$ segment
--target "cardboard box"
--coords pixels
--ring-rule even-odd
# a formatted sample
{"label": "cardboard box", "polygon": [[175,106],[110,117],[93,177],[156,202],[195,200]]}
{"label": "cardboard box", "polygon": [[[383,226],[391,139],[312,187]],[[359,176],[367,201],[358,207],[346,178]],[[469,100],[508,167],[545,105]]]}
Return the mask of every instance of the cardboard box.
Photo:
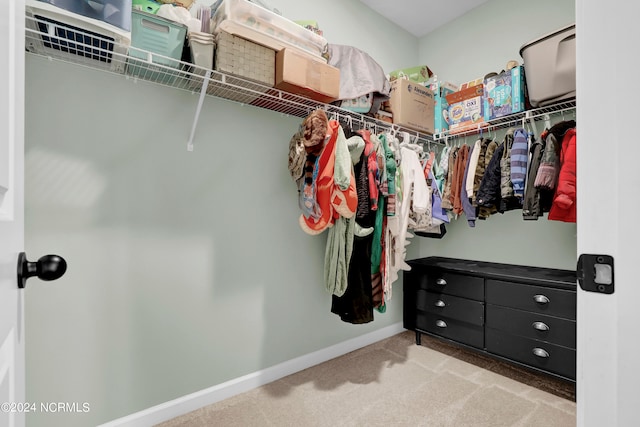
{"label": "cardboard box", "polygon": [[429,88],[406,79],[398,79],[391,82],[390,104],[390,108],[393,115],[393,123],[402,126],[424,133],[433,134],[434,130],[434,114],[435,102],[434,95]]}
{"label": "cardboard box", "polygon": [[509,70],[505,71],[496,76],[490,77],[484,80],[484,97],[485,119],[488,120],[523,111],[525,110],[525,91],[524,68],[521,66],[517,66]]}
{"label": "cardboard box", "polygon": [[458,91],[458,87],[448,82],[443,82],[437,80],[429,84],[429,87],[433,93],[435,98],[434,121],[434,133],[437,134],[443,133],[449,129],[448,103],[445,96]]}
{"label": "cardboard box", "polygon": [[332,102],[339,98],[340,84],[340,73],[339,69],[320,61],[315,61],[308,56],[290,48],[286,48],[279,51],[276,55],[276,79],[275,87],[284,91],[304,96],[321,102],[328,103]]}
{"label": "cardboard box", "polygon": [[454,134],[481,127],[484,122],[485,124],[483,95],[484,93],[484,87],[482,84],[473,86],[445,96],[449,105],[448,109],[449,113],[449,129],[451,134]]}

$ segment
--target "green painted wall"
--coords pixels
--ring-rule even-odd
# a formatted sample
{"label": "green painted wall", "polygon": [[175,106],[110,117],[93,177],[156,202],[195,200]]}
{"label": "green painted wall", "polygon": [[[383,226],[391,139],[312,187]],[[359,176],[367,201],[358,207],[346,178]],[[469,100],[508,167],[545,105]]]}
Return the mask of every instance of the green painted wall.
{"label": "green painted wall", "polygon": [[[26,295],[27,401],[89,402],[92,410],[86,414],[29,415],[29,426],[85,426],[106,422],[402,321],[401,282],[397,284],[387,312],[368,325],[348,325],[330,312],[330,298],[321,281],[326,236],[312,237],[302,233],[297,223],[297,192],[286,170],[287,143],[301,120],[219,99],[206,98],[192,154],[185,151],[198,95],[27,56],[26,73],[26,251],[32,256],[58,252],[70,261],[66,277],[52,284],[31,284]],[[510,29],[522,25],[537,32],[558,27],[562,22],[550,23],[544,6],[494,0],[420,41],[355,1],[300,2],[292,0],[271,1],[290,19],[316,19],[331,43],[353,45],[366,51],[388,71],[426,62],[443,77],[459,82],[485,73],[517,55],[512,46],[486,63],[467,60],[461,69],[460,58],[447,55],[449,31],[477,28],[466,37],[477,41],[477,32],[495,20],[511,17]],[[511,213],[492,219],[471,230],[461,221],[451,226],[445,241],[419,239],[409,246],[409,258],[434,254],[572,268],[575,251],[575,226],[544,221],[525,223]],[[544,2],[561,10],[566,22],[573,14],[572,2]],[[513,40],[487,32],[495,49]],[[515,47],[539,35],[530,33]]]}
{"label": "green painted wall", "polygon": [[[298,224],[297,191],[286,169],[289,140],[301,120],[215,98],[206,98],[198,127],[194,153],[185,149],[199,95],[29,56],[26,61],[26,251],[33,258],[50,252],[64,256],[70,265],[65,277],[52,284],[31,283],[26,296],[27,360],[27,400],[39,402],[89,402],[91,411],[85,414],[29,414],[28,426],[87,426],[106,422],[330,346],[402,321],[401,284],[385,315],[376,313],[375,321],[366,325],[348,325],[330,312],[331,299],[321,281],[326,235],[311,237],[302,232]],[[342,10],[334,22],[321,4],[307,2],[303,11],[294,0],[276,5],[293,19],[317,18],[333,42],[372,48],[378,27],[388,27],[388,21],[370,12],[357,1],[333,3]],[[399,68],[416,60],[418,40],[396,28],[391,39],[398,41],[394,50],[377,46],[376,59],[387,68]],[[354,33],[351,24],[366,15],[373,27]]]}
{"label": "green painted wall", "polygon": [[[420,63],[429,65],[440,79],[458,84],[504,69],[507,62],[512,59],[523,63],[519,51],[522,46],[548,33],[575,22],[575,0],[546,0],[533,2],[525,0],[491,0],[454,21],[443,26],[420,39],[419,53]],[[487,221],[476,221],[476,228],[470,229],[464,216],[450,225],[446,236],[442,240],[418,238],[419,245],[411,245],[407,253],[411,258],[435,255],[489,261],[571,269],[575,268],[577,257],[575,225],[547,220],[546,215],[537,221],[522,221],[522,212],[518,210],[492,216]],[[477,136],[470,136],[457,143],[473,144]],[[551,123],[561,120],[563,116],[553,116]],[[504,135],[504,131],[498,131],[498,136]]]}

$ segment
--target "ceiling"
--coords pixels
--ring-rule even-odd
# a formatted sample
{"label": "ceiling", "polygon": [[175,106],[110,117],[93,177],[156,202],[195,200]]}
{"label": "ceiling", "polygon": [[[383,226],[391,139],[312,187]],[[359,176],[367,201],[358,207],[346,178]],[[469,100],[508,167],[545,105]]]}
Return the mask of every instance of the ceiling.
{"label": "ceiling", "polygon": [[458,17],[463,15],[472,9],[488,1],[489,0],[403,0],[399,1],[377,0],[360,0],[361,2],[406,30],[417,37],[421,37]]}

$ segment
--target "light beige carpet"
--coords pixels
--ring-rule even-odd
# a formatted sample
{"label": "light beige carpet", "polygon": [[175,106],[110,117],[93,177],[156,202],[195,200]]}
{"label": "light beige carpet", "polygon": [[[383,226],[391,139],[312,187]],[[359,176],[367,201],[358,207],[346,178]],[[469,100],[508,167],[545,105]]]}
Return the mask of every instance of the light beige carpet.
{"label": "light beige carpet", "polygon": [[415,345],[415,333],[408,331],[245,393],[203,408],[159,425],[165,427],[208,426],[349,426],[501,427],[569,427],[576,425],[575,389],[573,384],[541,375],[461,349],[423,335],[421,346]]}

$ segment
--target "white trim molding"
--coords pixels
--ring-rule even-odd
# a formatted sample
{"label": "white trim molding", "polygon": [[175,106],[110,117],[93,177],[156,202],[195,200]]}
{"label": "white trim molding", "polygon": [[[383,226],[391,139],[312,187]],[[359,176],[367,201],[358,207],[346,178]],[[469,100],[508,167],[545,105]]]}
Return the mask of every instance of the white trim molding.
{"label": "white trim molding", "polygon": [[145,427],[167,421],[174,418],[264,385],[279,379],[377,342],[405,331],[401,322],[394,324],[314,352],[286,361],[279,364],[226,382],[155,406],[139,412],[103,424],[97,427]]}

